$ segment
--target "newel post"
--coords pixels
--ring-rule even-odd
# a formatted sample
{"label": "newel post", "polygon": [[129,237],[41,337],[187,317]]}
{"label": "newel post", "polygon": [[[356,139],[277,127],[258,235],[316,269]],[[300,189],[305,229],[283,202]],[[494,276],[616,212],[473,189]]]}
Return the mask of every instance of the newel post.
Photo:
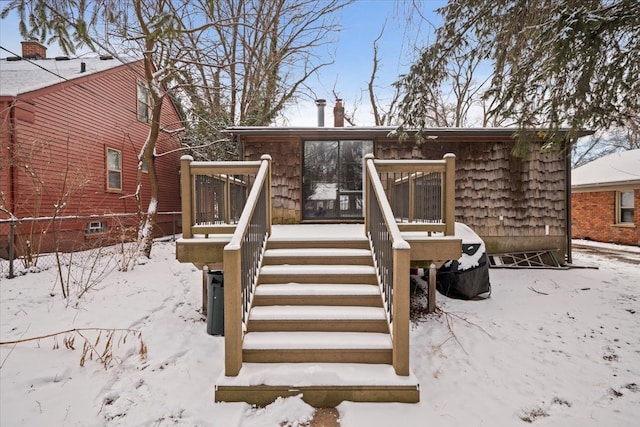
{"label": "newel post", "polygon": [[225,353],[225,376],[237,376],[242,366],[242,329],[243,325],[242,318],[241,273],[241,250],[239,245],[235,246],[230,243],[224,248],[223,257],[225,286],[224,297],[224,331]]}
{"label": "newel post", "polygon": [[405,241],[401,244],[394,243],[393,250],[393,308],[392,336],[393,346],[392,361],[394,369],[397,375],[406,376],[410,375],[410,352],[409,348],[410,306],[410,254],[411,248]]}
{"label": "newel post", "polygon": [[445,165],[445,209],[444,213],[445,217],[445,235],[455,235],[455,155],[452,153],[448,153],[444,155]]}
{"label": "newel post", "polygon": [[181,205],[182,211],[182,232],[183,238],[192,238],[193,210],[192,191],[193,179],[191,173],[191,162],[193,161],[193,157],[189,155],[183,155],[180,159]]}
{"label": "newel post", "polygon": [[271,237],[272,223],[272,178],[271,174],[272,168],[272,158],[269,154],[264,154],[260,157],[262,161],[267,161],[267,165],[268,165],[265,185],[266,193],[266,221],[267,235]]}
{"label": "newel post", "polygon": [[365,235],[368,236],[370,231],[370,217],[371,195],[369,183],[370,183],[370,172],[368,166],[369,161],[373,162],[375,158],[373,154],[370,153],[365,155],[363,162],[363,174],[364,208],[364,225]]}

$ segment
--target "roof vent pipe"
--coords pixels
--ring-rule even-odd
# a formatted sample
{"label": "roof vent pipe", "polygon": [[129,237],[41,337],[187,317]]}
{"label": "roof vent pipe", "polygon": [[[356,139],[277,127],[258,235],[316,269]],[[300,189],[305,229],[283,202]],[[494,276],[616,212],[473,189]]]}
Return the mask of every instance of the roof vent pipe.
{"label": "roof vent pipe", "polygon": [[326,105],[326,100],[324,99],[318,99],[315,101],[318,109],[317,115],[317,119],[318,127],[324,127],[324,109]]}

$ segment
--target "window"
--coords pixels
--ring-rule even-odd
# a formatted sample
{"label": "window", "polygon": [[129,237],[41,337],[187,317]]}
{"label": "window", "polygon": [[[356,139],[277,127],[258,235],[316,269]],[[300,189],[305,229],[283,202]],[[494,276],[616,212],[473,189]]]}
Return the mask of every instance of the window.
{"label": "window", "polygon": [[146,123],[150,122],[151,118],[152,101],[150,93],[148,86],[144,83],[139,81],[137,84],[137,110],[138,120]]}
{"label": "window", "polygon": [[618,197],[617,203],[618,207],[617,218],[617,223],[628,224],[634,224],[634,191],[623,191],[617,193]]}
{"label": "window", "polygon": [[107,148],[107,190],[122,191],[122,163],[121,152],[118,150]]}
{"label": "window", "polygon": [[102,221],[97,221],[93,222],[88,222],[86,225],[85,234],[97,234],[106,232],[106,222]]}

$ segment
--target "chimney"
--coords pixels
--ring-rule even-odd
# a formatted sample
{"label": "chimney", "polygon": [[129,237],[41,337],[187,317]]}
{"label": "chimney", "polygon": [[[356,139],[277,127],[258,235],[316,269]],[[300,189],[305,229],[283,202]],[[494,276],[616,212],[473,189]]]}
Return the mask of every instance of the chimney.
{"label": "chimney", "polygon": [[21,41],[22,49],[22,57],[29,59],[46,59],[46,52],[47,48],[36,40]]}
{"label": "chimney", "polygon": [[334,117],[334,127],[344,127],[344,108],[342,103],[342,99],[338,98],[337,97],[335,106],[333,111]]}
{"label": "chimney", "polygon": [[326,104],[326,100],[324,99],[318,99],[315,101],[318,108],[317,117],[318,127],[324,127],[324,108]]}

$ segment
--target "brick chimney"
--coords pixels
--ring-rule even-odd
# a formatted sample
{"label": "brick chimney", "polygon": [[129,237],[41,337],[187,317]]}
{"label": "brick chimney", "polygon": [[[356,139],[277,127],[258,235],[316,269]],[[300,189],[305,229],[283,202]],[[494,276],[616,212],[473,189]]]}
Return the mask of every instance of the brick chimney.
{"label": "brick chimney", "polygon": [[22,47],[22,57],[33,59],[46,59],[46,52],[47,48],[36,40],[30,40],[26,41],[21,41]]}
{"label": "brick chimney", "polygon": [[333,111],[334,115],[334,127],[344,127],[344,108],[342,103],[342,99],[337,98],[339,99],[336,99],[336,103]]}

